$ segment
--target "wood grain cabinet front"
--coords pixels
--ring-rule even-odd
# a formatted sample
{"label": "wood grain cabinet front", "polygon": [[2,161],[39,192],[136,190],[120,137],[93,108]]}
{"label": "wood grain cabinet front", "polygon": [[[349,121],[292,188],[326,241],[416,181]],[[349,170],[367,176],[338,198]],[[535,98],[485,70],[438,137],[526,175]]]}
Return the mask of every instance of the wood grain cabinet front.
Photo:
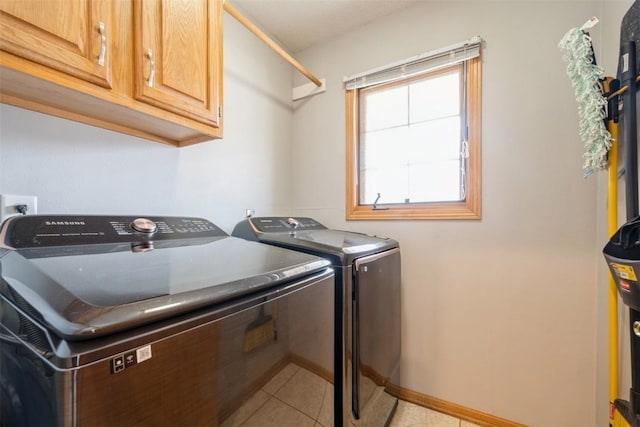
{"label": "wood grain cabinet front", "polygon": [[1,0],[0,5],[0,101],[9,104],[176,146],[188,145],[222,137],[222,0],[46,0]]}
{"label": "wood grain cabinet front", "polygon": [[[134,9],[135,29],[135,95],[136,99],[185,116],[214,125],[218,125],[218,87],[210,82],[219,81],[218,71],[219,67],[217,50],[220,43],[216,40],[217,29],[215,3],[207,0],[138,0]],[[208,76],[216,76],[212,80]]]}
{"label": "wood grain cabinet front", "polygon": [[112,11],[107,0],[50,0],[46,1],[30,0],[1,0],[0,5],[0,48],[23,58],[106,88],[111,88],[111,51]]}

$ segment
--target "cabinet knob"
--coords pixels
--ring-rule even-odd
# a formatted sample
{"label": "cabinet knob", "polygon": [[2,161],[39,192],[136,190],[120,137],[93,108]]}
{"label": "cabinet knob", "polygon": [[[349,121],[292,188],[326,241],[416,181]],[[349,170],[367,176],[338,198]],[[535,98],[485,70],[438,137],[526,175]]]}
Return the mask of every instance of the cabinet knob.
{"label": "cabinet knob", "polygon": [[149,59],[150,67],[149,75],[146,83],[148,87],[153,87],[154,82],[155,68],[155,62],[153,57],[153,53],[151,49],[148,49],[146,53],[146,57]]}
{"label": "cabinet knob", "polygon": [[105,61],[106,47],[107,38],[106,37],[105,25],[103,22],[99,22],[99,24],[98,31],[100,35],[101,43],[100,50],[98,58],[98,65],[103,66],[104,66]]}

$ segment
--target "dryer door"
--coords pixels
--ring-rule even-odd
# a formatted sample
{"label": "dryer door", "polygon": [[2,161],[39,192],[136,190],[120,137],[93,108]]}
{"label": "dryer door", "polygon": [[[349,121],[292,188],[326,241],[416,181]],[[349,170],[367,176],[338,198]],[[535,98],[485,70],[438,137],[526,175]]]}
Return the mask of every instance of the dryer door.
{"label": "dryer door", "polygon": [[[357,259],[354,263],[354,295],[352,316],[353,328],[352,378],[353,382],[352,407],[355,419],[367,418],[368,412],[391,415],[398,401],[384,391],[390,383],[398,384],[400,356],[400,252],[398,248],[380,253]],[[367,413],[362,412],[366,405]]]}

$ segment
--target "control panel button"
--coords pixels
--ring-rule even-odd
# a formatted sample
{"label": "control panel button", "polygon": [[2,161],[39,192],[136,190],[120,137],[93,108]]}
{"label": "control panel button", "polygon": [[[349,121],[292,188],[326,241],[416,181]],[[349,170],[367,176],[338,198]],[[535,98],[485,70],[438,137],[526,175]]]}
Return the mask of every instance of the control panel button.
{"label": "control panel button", "polygon": [[149,234],[153,233],[157,230],[157,226],[155,222],[149,219],[143,218],[137,218],[132,221],[131,227],[136,231]]}

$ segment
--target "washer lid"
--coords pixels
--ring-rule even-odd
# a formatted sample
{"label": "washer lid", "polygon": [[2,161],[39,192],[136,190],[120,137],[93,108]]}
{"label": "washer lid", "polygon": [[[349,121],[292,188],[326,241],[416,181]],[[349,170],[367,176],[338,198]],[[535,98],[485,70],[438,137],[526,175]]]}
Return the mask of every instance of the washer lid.
{"label": "washer lid", "polygon": [[175,239],[157,242],[145,251],[136,250],[131,242],[87,245],[40,247],[6,250],[0,255],[0,296],[26,313],[62,337],[69,339],[87,339],[123,330],[229,300],[325,270],[329,262],[320,258],[223,235],[191,239]]}

